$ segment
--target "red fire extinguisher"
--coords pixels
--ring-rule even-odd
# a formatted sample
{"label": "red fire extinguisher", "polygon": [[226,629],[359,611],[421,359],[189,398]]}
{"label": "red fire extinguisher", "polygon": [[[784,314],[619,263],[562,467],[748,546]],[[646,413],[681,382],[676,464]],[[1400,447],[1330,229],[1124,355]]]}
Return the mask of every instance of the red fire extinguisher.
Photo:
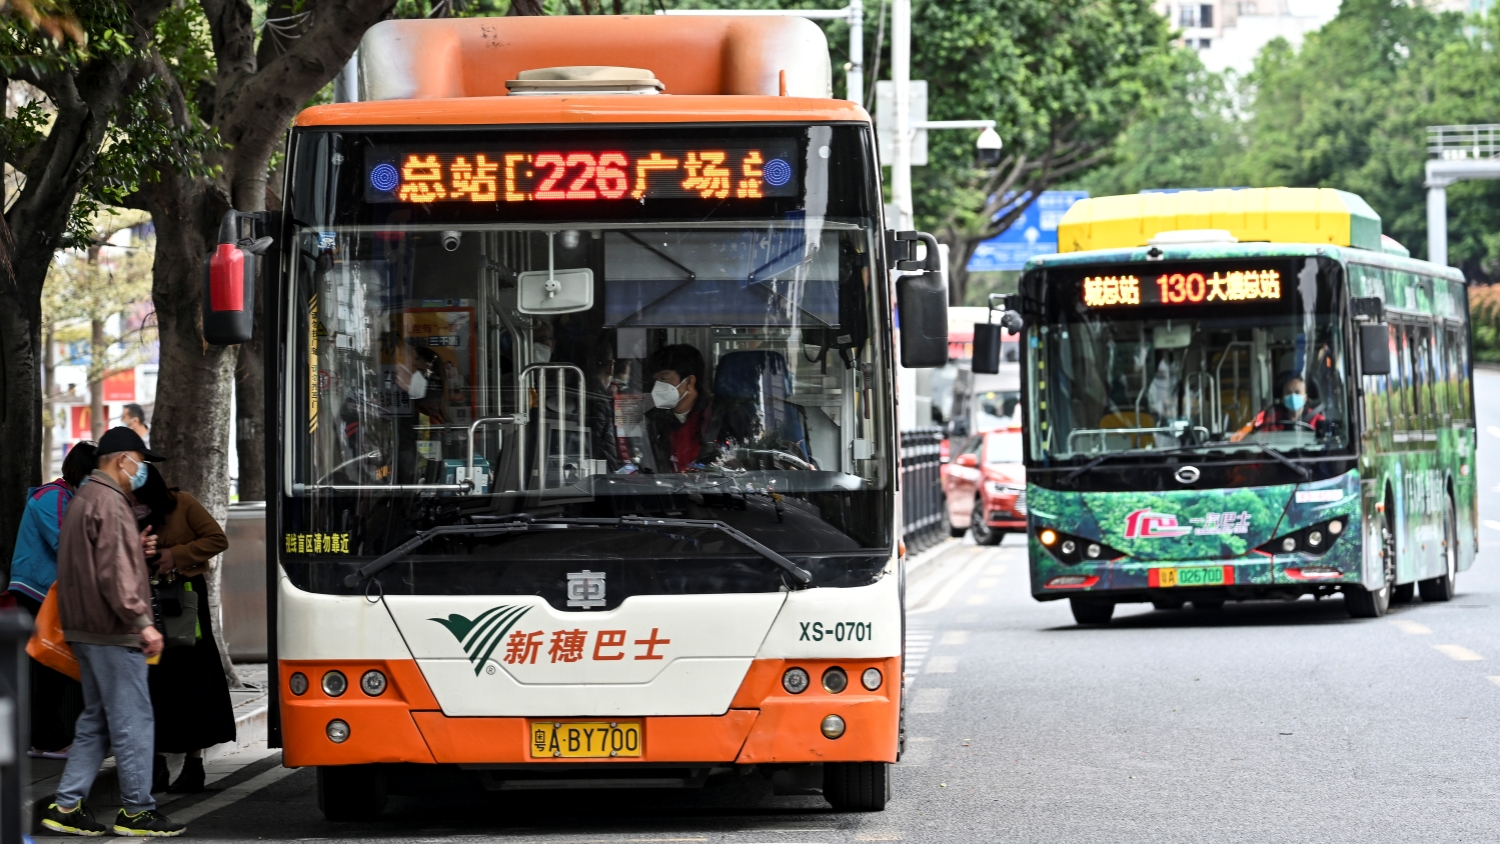
{"label": "red fire extinguisher", "polygon": [[260,221],[265,215],[243,213],[231,210],[226,212],[221,222],[218,246],[205,262],[202,296],[202,316],[204,337],[211,345],[234,345],[251,341],[253,329],[254,284],[257,274],[258,259],[274,242],[272,237],[239,238],[240,220],[244,218]]}

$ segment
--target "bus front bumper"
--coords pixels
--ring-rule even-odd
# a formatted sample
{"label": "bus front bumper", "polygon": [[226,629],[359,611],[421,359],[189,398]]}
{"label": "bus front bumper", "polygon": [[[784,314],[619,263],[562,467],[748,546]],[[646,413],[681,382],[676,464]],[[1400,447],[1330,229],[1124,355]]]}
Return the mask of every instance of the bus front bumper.
{"label": "bus front bumper", "polygon": [[1236,559],[1149,561],[1123,560],[1065,565],[1046,555],[1045,549],[1035,548],[1032,557],[1032,592],[1037,601],[1049,601],[1089,594],[1121,603],[1206,597],[1246,600],[1330,594],[1350,585],[1362,586],[1362,565],[1352,543],[1348,543],[1351,553],[1339,553],[1339,548],[1319,556],[1292,554],[1269,556],[1258,552]]}
{"label": "bus front bumper", "polygon": [[[859,660],[861,672],[870,663],[880,668],[886,681],[873,693],[854,684],[836,696],[815,687],[795,696],[781,689],[780,678],[788,662],[776,659],[755,659],[729,709],[720,715],[617,717],[452,717],[444,715],[413,660],[281,661],[279,668],[280,706],[283,740],[283,764],[288,767],[404,763],[482,766],[613,765],[680,763],[738,765],[897,760],[902,660],[894,657],[882,660]],[[643,738],[640,755],[628,758],[556,759],[535,755],[531,742],[533,722],[639,721]],[[323,693],[319,678],[334,669],[353,679],[374,668],[389,678],[386,690],[373,698],[354,685],[336,698]],[[846,726],[842,735],[830,740],[820,727],[828,715],[838,715]],[[288,680],[298,671],[311,681],[303,695],[291,694]],[[329,728],[337,720],[343,727]]]}

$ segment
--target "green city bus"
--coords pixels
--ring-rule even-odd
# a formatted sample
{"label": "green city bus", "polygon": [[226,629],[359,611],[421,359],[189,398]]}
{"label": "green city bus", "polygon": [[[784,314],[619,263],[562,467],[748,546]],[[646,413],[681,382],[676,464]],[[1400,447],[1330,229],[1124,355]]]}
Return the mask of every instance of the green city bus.
{"label": "green city bus", "polygon": [[1033,596],[1042,601],[1067,598],[1079,624],[1107,624],[1118,602],[1150,602],[1160,609],[1217,610],[1227,601],[1341,596],[1351,617],[1379,617],[1395,602],[1451,600],[1459,573],[1473,565],[1478,545],[1470,330],[1465,280],[1458,270],[1418,260],[1380,231],[1380,219],[1360,197],[1336,190],[1275,188],[1095,198],[1076,204],[1060,224],[1061,253],[1029,262],[1005,322],[1023,331],[1029,562]]}

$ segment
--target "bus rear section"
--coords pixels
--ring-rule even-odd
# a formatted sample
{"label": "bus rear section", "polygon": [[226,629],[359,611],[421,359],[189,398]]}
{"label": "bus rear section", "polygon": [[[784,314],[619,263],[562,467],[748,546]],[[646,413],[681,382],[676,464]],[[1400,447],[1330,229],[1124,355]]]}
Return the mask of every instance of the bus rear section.
{"label": "bus rear section", "polygon": [[[1026,317],[1027,467],[1032,594],[1041,601],[1068,598],[1079,623],[1105,623],[1117,603],[1149,601],[1159,608],[1218,609],[1228,600],[1341,596],[1351,616],[1376,617],[1420,587],[1424,598],[1444,601],[1476,552],[1472,421],[1465,421],[1467,312],[1460,274],[1381,249],[1378,217],[1357,197],[1332,190],[1269,190],[1092,199],[1065,221],[1078,252],[1037,259],[1022,279],[1021,305]],[[1388,395],[1402,407],[1426,408],[1393,427]]]}
{"label": "bus rear section", "polygon": [[755,768],[786,792],[817,788],[839,809],[883,809],[899,742],[902,629],[887,265],[870,120],[859,106],[829,99],[826,51],[817,28],[800,19],[688,19],[652,17],[385,22],[369,32],[360,51],[366,102],[309,109],[291,135],[284,249],[287,272],[276,292],[278,399],[275,640],[284,764],[318,767],[320,804],[328,818],[370,817],[396,794],[447,775],[490,790],[699,786]]}

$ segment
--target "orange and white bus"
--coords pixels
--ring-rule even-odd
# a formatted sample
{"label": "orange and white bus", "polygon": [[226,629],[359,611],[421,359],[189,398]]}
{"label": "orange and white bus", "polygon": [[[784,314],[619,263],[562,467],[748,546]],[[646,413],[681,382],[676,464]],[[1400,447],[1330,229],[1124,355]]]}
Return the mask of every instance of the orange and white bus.
{"label": "orange and white bus", "polygon": [[268,457],[275,727],[287,766],[316,766],[321,810],[331,819],[365,818],[439,768],[495,789],[695,786],[753,766],[784,790],[819,786],[838,809],[882,810],[900,745],[903,610],[894,416],[894,307],[904,312],[903,363],[923,367],[946,359],[945,295],[932,272],[894,278],[892,269],[930,269],[913,232],[886,235],[870,117],[857,104],[832,99],[827,47],[817,26],[793,17],[574,17],[388,21],[371,28],[360,47],[360,101],[307,108],[291,131],[266,330],[275,437]]}

